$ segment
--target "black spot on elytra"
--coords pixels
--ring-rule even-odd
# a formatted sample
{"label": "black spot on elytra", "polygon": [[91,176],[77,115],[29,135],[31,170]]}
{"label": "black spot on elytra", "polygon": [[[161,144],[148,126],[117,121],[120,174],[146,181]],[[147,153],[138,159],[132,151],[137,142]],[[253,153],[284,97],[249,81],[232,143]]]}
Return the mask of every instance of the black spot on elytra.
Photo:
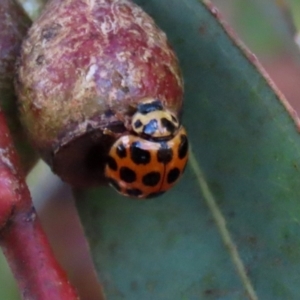
{"label": "black spot on elytra", "polygon": [[174,182],[178,179],[180,175],[180,171],[179,169],[175,167],[175,168],[172,169],[168,172],[167,177],[167,183],[170,184]]}
{"label": "black spot on elytra", "polygon": [[120,179],[126,182],[127,183],[131,183],[135,181],[136,179],[136,173],[131,169],[127,167],[121,167],[120,170]]}
{"label": "black spot on elytra", "polygon": [[119,158],[125,158],[127,155],[126,148],[123,143],[122,143],[118,145],[116,151],[117,154]]}
{"label": "black spot on elytra", "polygon": [[136,129],[137,127],[137,129],[141,127],[143,124],[139,119],[137,120],[136,120],[134,124],[133,124]]}
{"label": "black spot on elytra", "polygon": [[157,192],[151,193],[145,198],[149,199],[152,198],[157,197],[165,193],[165,191],[161,191]]}
{"label": "black spot on elytra", "polygon": [[161,119],[161,123],[162,127],[165,127],[169,133],[170,132],[172,135],[175,132],[176,128],[176,126],[169,120],[165,118],[163,118]]}
{"label": "black spot on elytra", "polygon": [[138,105],[137,109],[140,113],[145,115],[149,113],[150,112],[159,110],[163,110],[163,108],[162,104],[160,100],[154,100],[154,101],[147,103],[142,103]]}
{"label": "black spot on elytra", "polygon": [[180,137],[180,144],[178,150],[178,155],[180,159],[182,159],[186,157],[188,150],[188,140],[186,135],[182,134]]}
{"label": "black spot on elytra", "polygon": [[127,189],[126,192],[129,196],[132,196],[137,197],[142,195],[142,191],[138,189]]}
{"label": "black spot on elytra", "polygon": [[41,38],[47,41],[48,41],[52,39],[57,36],[57,35],[62,27],[62,25],[55,23],[56,24],[51,24],[51,25],[44,28],[43,29],[41,33]]}
{"label": "black spot on elytra", "polygon": [[130,154],[132,161],[136,164],[143,164],[145,165],[149,163],[151,159],[150,151],[139,148],[141,147],[141,143],[139,142],[135,142],[131,144],[130,149]]}
{"label": "black spot on elytra", "polygon": [[145,125],[143,130],[144,134],[151,135],[155,133],[158,128],[158,123],[156,119],[152,119]]}
{"label": "black spot on elytra", "polygon": [[110,185],[116,189],[117,191],[121,191],[121,189],[118,183],[115,179],[111,178],[108,179]]}
{"label": "black spot on elytra", "polygon": [[159,172],[152,171],[154,172],[150,172],[143,176],[142,181],[144,185],[154,187],[152,186],[156,186],[159,182],[161,178],[161,176]]}
{"label": "black spot on elytra", "polygon": [[118,169],[117,163],[115,159],[113,157],[109,156],[108,156],[107,160],[107,164],[109,168],[115,171]]}
{"label": "black spot on elytra", "polygon": [[169,163],[172,160],[173,156],[173,152],[171,148],[169,148],[168,144],[165,142],[161,142],[160,144],[161,146],[157,153],[157,158],[158,162],[165,164]]}

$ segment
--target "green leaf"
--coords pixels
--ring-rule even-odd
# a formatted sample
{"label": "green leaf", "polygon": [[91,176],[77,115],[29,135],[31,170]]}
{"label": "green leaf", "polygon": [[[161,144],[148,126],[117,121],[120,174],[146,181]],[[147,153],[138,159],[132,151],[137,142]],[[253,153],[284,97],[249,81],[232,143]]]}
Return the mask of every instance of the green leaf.
{"label": "green leaf", "polygon": [[300,235],[300,141],[292,111],[287,103],[279,98],[256,65],[255,57],[244,50],[226,31],[218,19],[217,11],[198,1],[184,0],[163,1],[159,0],[135,1],[144,8],[167,34],[179,57],[185,81],[185,102],[183,122],[187,129],[192,148],[190,163],[183,178],[176,187],[161,197],[151,201],[141,202],[123,198],[108,188],[88,190],[77,194],[77,203],[99,276],[103,284],[107,299],[154,300],[201,299],[256,299],[256,295],[261,299],[299,299]]}
{"label": "green leaf", "polygon": [[7,300],[15,300],[20,299],[19,293],[16,285],[11,272],[8,265],[2,252],[0,252],[0,299]]}

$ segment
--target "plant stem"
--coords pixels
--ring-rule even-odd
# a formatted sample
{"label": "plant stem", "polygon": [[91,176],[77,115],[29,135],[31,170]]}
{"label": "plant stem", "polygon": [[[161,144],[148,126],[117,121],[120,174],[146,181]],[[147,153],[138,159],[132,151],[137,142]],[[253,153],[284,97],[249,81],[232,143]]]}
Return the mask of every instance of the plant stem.
{"label": "plant stem", "polygon": [[24,300],[70,300],[79,299],[74,289],[70,284],[64,272],[56,261],[32,204],[30,194],[23,175],[19,165],[17,154],[13,146],[11,137],[2,111],[0,111],[0,244],[17,281]]}
{"label": "plant stem", "polygon": [[64,272],[59,265],[54,257],[35,211],[33,208],[29,210],[18,214],[12,221],[8,223],[7,228],[2,232],[0,244],[15,276],[22,294],[23,299],[60,300],[78,299],[76,293],[70,284]]}

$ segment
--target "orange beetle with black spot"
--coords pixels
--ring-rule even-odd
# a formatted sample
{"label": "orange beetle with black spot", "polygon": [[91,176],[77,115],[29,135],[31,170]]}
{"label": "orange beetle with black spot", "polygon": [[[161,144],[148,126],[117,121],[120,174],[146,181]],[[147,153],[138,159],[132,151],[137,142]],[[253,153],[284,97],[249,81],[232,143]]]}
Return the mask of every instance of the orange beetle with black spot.
{"label": "orange beetle with black spot", "polygon": [[184,171],[188,157],[188,141],[185,129],[180,124],[176,116],[164,108],[160,100],[147,100],[138,105],[137,111],[132,117],[130,134],[121,136],[112,146],[109,153],[105,170],[105,174],[109,181],[110,185],[114,187],[122,195],[139,198],[150,198],[160,195],[172,187],[178,180]]}

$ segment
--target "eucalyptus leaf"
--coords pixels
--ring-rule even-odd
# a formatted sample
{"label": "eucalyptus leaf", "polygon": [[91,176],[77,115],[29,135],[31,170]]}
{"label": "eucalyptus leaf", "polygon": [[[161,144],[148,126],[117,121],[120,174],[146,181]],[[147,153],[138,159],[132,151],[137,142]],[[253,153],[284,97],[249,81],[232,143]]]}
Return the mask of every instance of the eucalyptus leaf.
{"label": "eucalyptus leaf", "polygon": [[133,300],[226,299],[300,299],[300,140],[292,110],[274,89],[258,67],[254,56],[250,54],[224,28],[215,9],[209,5],[195,0],[137,0],[137,4],[141,5],[167,34],[179,58],[185,81],[185,101],[183,123],[187,129],[191,145],[191,160],[182,179],[175,188],[159,198],[150,201],[140,202],[121,197],[108,187],[77,192],[77,205],[91,248],[94,261],[107,298],[112,300],[127,299]]}
{"label": "eucalyptus leaf", "polygon": [[1,282],[0,289],[0,299],[11,300],[15,300],[20,299],[17,287],[13,279],[13,277],[10,270],[8,265],[2,252],[0,252],[0,271],[1,269],[0,276],[0,284]]}

